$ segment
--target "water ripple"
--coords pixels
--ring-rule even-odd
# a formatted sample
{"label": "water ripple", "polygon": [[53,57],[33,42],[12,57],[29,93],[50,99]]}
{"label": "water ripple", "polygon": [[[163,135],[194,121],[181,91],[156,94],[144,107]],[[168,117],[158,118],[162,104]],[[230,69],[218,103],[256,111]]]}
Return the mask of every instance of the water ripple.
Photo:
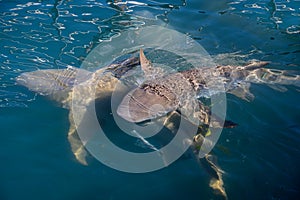
{"label": "water ripple", "polygon": [[108,1],[104,3],[94,0],[84,1],[73,1],[34,2],[20,3],[8,3],[4,6],[0,8],[0,40],[3,48],[1,49],[0,56],[1,61],[0,68],[0,73],[1,107],[12,106],[24,106],[20,101],[22,98],[24,104],[32,98],[25,95],[18,96],[16,92],[7,92],[15,90],[15,77],[21,73],[27,71],[31,71],[39,69],[62,68],[69,66],[79,67],[82,61],[95,46],[104,41],[109,41],[113,38],[119,36],[121,31],[129,29],[136,29],[141,26],[145,25],[146,21],[155,21],[158,16],[167,16],[165,13],[183,4],[181,0],[176,1],[172,4],[155,1],[146,1],[145,3],[137,1],[126,1],[122,2],[118,1]]}
{"label": "water ripple", "polygon": [[274,27],[278,29],[282,30],[289,34],[295,34],[299,33],[298,29],[295,31],[290,31],[290,29],[294,29],[295,26],[299,26],[300,1],[289,1],[283,0],[273,1],[275,0],[267,1],[259,1],[251,0],[247,1],[241,0],[233,0],[228,4],[232,7],[231,12],[240,15],[247,15],[250,19],[258,15],[259,23],[266,24],[267,26]]}

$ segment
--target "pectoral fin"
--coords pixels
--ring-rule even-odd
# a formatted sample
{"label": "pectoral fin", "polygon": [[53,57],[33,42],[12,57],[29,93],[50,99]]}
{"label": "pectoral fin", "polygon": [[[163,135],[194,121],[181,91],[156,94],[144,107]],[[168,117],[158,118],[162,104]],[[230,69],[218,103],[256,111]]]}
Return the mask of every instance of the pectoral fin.
{"label": "pectoral fin", "polygon": [[227,92],[234,95],[244,100],[249,101],[247,102],[253,101],[254,97],[254,95],[249,91],[250,85],[250,83],[244,83],[246,84],[242,84],[235,88]]}
{"label": "pectoral fin", "polygon": [[265,61],[255,61],[253,62],[252,62],[245,66],[244,67],[245,70],[252,70],[256,69],[261,68],[269,64],[271,62]]}

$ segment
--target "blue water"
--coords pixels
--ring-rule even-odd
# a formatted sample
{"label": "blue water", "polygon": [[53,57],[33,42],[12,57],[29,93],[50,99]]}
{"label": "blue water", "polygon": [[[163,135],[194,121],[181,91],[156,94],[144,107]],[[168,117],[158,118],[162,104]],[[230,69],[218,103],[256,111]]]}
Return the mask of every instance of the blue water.
{"label": "blue water", "polygon": [[[64,68],[69,65],[78,67],[91,50],[99,44],[119,35],[122,31],[152,24],[166,24],[176,30],[189,35],[201,44],[211,55],[228,54],[234,58],[245,59],[255,59],[272,61],[270,68],[293,70],[299,74],[300,68],[300,1],[276,0],[234,0],[202,1],[196,0],[150,1],[128,2],[124,12],[120,12],[117,7],[106,1],[52,1],[10,1],[0,0],[0,124],[0,199],[161,199],[181,199],[185,198],[202,199],[214,199],[218,198],[209,187],[209,175],[192,159],[183,157],[168,167],[158,171],[144,174],[130,174],[117,171],[106,166],[94,159],[89,166],[80,165],[74,158],[67,139],[67,134],[69,126],[68,111],[60,107],[55,103],[16,84],[14,79],[23,72],[32,71],[39,69],[51,69]],[[236,128],[224,130],[214,150],[218,165],[225,172],[223,176],[225,188],[229,199],[297,199],[300,195],[300,123],[299,88],[288,86],[288,90],[283,93],[262,85],[253,85],[251,91],[256,97],[253,102],[246,102],[231,95],[227,96],[227,117],[240,125]]]}

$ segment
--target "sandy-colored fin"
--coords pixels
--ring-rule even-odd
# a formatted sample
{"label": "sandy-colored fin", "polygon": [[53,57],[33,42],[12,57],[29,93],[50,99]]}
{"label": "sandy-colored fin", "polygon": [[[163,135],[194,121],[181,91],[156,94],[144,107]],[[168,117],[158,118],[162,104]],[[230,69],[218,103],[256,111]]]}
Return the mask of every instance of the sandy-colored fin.
{"label": "sandy-colored fin", "polygon": [[269,64],[271,62],[265,61],[255,61],[251,62],[245,66],[244,65],[244,69],[248,70],[252,70],[256,69],[261,68]]}
{"label": "sandy-colored fin", "polygon": [[177,134],[179,127],[181,131],[181,134],[185,134],[186,138],[187,141],[184,141],[190,144],[192,144],[195,132],[191,130],[198,127],[196,125],[192,123],[186,118],[177,111],[173,111],[169,113],[168,114],[166,117],[158,119],[163,121],[164,128],[165,127],[171,131],[174,135]]}
{"label": "sandy-colored fin", "polygon": [[212,155],[206,155],[204,158],[200,159],[200,161],[202,165],[207,171],[210,175],[211,177],[209,185],[214,191],[217,195],[219,195],[224,198],[222,199],[227,199],[227,195],[225,190],[222,175],[224,173],[215,163],[212,159]]}
{"label": "sandy-colored fin", "polygon": [[163,120],[163,125],[171,131],[178,129],[178,125],[180,124],[180,114],[176,111],[172,111],[174,112],[170,112],[165,118],[161,118],[158,120]]}
{"label": "sandy-colored fin", "polygon": [[192,96],[186,96],[185,99],[186,97],[185,101],[181,102],[181,104],[178,110],[180,111],[181,115],[182,115],[188,120],[195,125],[199,126],[201,124],[208,124],[209,122],[209,112],[206,112],[208,111],[203,108],[205,108],[197,99]]}
{"label": "sandy-colored fin", "polygon": [[211,113],[211,110],[209,106],[204,105],[201,101],[197,101],[199,106],[199,107],[196,112],[193,112],[193,117],[198,119],[200,127],[199,125],[199,129],[200,128],[207,133],[209,127],[216,128],[232,128],[238,125],[236,123],[229,120],[222,119],[218,116],[213,113]]}
{"label": "sandy-colored fin", "polygon": [[145,76],[145,80],[153,80],[157,78],[163,77],[167,72],[162,68],[158,66],[156,66],[154,67],[150,60],[148,60],[144,53],[143,49],[140,49],[140,62],[143,73],[144,71]]}
{"label": "sandy-colored fin", "polygon": [[249,91],[250,85],[250,83],[246,83],[242,84],[235,88],[227,92],[234,95],[240,98],[249,102],[254,100],[254,95]]}
{"label": "sandy-colored fin", "polygon": [[70,122],[70,126],[68,134],[68,140],[70,144],[73,154],[78,162],[84,165],[88,165],[87,160],[88,153],[87,152],[79,137],[73,120],[72,114],[70,111],[69,118]]}
{"label": "sandy-colored fin", "polygon": [[76,84],[84,81],[90,78],[91,72],[85,71],[87,70],[76,68],[71,67],[64,69],[57,69],[39,70],[31,72],[22,73],[17,79],[17,83],[26,87],[33,91],[38,93],[42,95],[51,95],[61,91],[65,91],[69,90]]}
{"label": "sandy-colored fin", "polygon": [[140,61],[141,67],[143,71],[144,72],[146,77],[151,76],[153,71],[153,66],[151,62],[151,61],[148,60],[145,55],[143,49],[140,49],[140,55],[139,53],[140,59]]}
{"label": "sandy-colored fin", "polygon": [[297,87],[300,87],[300,76],[297,72],[282,70],[268,69],[264,68],[260,68],[250,72],[249,76],[247,77],[250,81],[258,83],[264,83],[269,85],[293,85]]}

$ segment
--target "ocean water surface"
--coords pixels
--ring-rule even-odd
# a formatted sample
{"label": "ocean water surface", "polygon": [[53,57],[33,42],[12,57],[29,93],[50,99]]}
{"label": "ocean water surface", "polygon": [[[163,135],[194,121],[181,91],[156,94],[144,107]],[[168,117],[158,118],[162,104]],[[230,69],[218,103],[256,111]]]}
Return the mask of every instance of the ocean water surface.
{"label": "ocean water surface", "polygon": [[[201,44],[218,64],[230,64],[253,59],[271,61],[269,67],[275,69],[291,70],[296,74],[300,74],[300,0],[218,0],[212,1],[186,0],[157,0],[125,1],[117,3],[100,0],[80,1],[76,0],[18,1],[0,0],[0,138],[0,199],[6,200],[17,199],[214,199],[220,198],[209,186],[210,177],[194,159],[184,156],[162,170],[141,174],[124,173],[107,167],[95,159],[87,166],[79,164],[73,155],[67,137],[69,125],[68,111],[50,100],[16,84],[16,77],[22,73],[42,69],[61,69],[70,66],[79,67],[88,54],[98,45],[118,37],[125,31],[158,24],[188,35]],[[250,90],[256,97],[251,103],[227,94],[227,118],[239,124],[235,129],[224,129],[213,151],[218,166],[224,171],[223,180],[228,199],[298,199],[300,195],[300,122],[299,87],[288,85],[286,91],[278,91],[264,85],[253,84]]]}

